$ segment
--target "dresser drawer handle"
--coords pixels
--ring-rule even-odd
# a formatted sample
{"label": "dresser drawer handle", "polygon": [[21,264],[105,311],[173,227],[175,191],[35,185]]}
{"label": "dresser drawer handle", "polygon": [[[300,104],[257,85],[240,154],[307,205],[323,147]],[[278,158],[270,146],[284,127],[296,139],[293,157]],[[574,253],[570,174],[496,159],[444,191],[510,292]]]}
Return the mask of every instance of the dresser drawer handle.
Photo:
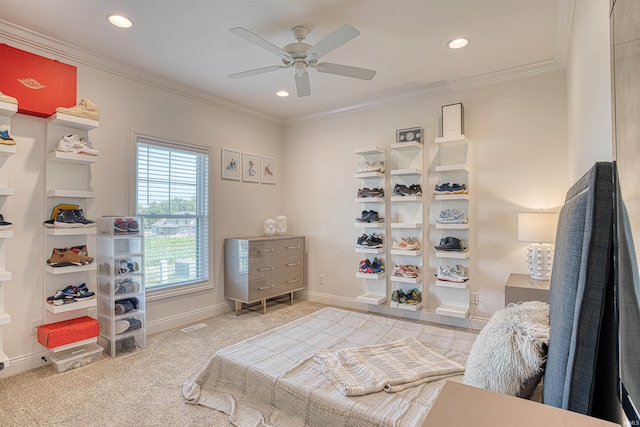
{"label": "dresser drawer handle", "polygon": [[272,288],[275,285],[270,284],[268,285],[263,287],[259,287],[259,290],[264,290]]}
{"label": "dresser drawer handle", "polygon": [[270,249],[259,249],[260,254],[261,253],[266,253],[271,252],[275,249],[272,248],[268,248]]}
{"label": "dresser drawer handle", "polygon": [[299,245],[295,245],[297,246],[287,246],[286,249],[298,249],[302,246]]}
{"label": "dresser drawer handle", "polygon": [[258,271],[269,271],[274,269],[275,267],[271,266],[273,267],[267,267],[259,268]]}
{"label": "dresser drawer handle", "polygon": [[297,282],[298,282],[302,279],[297,278],[295,279],[289,280],[285,283],[289,284]]}
{"label": "dresser drawer handle", "polygon": [[300,262],[294,262],[286,264],[288,267],[294,266],[296,266],[300,265]]}

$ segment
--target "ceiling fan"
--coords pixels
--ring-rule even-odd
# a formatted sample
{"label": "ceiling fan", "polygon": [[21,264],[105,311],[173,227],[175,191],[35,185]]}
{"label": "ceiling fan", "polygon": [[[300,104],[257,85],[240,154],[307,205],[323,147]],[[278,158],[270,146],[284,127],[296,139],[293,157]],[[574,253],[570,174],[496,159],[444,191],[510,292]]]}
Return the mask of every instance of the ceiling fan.
{"label": "ceiling fan", "polygon": [[320,58],[359,35],[359,31],[349,24],[344,24],[334,31],[313,45],[303,43],[309,32],[305,26],[295,26],[291,30],[297,42],[289,44],[280,48],[242,27],[230,28],[230,32],[282,58],[283,65],[276,65],[228,75],[229,78],[237,79],[288,68],[293,68],[298,97],[308,96],[311,92],[307,69],[312,68],[320,72],[367,80],[371,80],[375,76],[376,71],[367,69],[325,62],[319,63]]}

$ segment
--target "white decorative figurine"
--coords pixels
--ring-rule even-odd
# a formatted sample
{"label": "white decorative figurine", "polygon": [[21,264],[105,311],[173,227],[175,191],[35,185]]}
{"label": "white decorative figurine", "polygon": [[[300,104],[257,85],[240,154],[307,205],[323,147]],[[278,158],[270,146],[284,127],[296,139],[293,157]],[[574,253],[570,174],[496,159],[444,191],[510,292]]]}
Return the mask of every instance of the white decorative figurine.
{"label": "white decorative figurine", "polygon": [[280,215],[275,218],[276,222],[276,234],[279,235],[285,235],[287,232],[287,223],[288,219],[285,215]]}
{"label": "white decorative figurine", "polygon": [[269,218],[265,220],[264,225],[264,236],[267,237],[271,237],[275,236],[276,232],[276,222],[273,218]]}

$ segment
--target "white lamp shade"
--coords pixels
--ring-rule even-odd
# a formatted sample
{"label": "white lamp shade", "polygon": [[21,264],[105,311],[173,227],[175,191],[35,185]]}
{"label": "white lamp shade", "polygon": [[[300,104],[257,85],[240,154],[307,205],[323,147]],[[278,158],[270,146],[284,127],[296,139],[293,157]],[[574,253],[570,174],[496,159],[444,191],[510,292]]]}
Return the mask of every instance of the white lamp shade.
{"label": "white lamp shade", "polygon": [[548,243],[555,242],[557,224],[559,215],[556,213],[538,213],[518,213],[518,240],[521,241],[543,243]]}

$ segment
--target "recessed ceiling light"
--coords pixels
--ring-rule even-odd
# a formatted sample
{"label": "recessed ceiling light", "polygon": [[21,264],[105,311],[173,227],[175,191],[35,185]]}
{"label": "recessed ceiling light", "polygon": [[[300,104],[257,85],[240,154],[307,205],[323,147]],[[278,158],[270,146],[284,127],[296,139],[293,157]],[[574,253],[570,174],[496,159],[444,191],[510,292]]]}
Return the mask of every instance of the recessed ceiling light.
{"label": "recessed ceiling light", "polygon": [[465,47],[469,42],[468,39],[464,38],[456,38],[447,42],[447,46],[452,49],[457,49]]}
{"label": "recessed ceiling light", "polygon": [[116,14],[110,14],[106,16],[109,21],[109,22],[118,27],[124,28],[128,28],[132,27],[133,24],[131,20],[124,16]]}
{"label": "recessed ceiling light", "polygon": [[286,97],[290,95],[291,94],[287,91],[284,90],[280,90],[276,92],[276,95],[280,97]]}

